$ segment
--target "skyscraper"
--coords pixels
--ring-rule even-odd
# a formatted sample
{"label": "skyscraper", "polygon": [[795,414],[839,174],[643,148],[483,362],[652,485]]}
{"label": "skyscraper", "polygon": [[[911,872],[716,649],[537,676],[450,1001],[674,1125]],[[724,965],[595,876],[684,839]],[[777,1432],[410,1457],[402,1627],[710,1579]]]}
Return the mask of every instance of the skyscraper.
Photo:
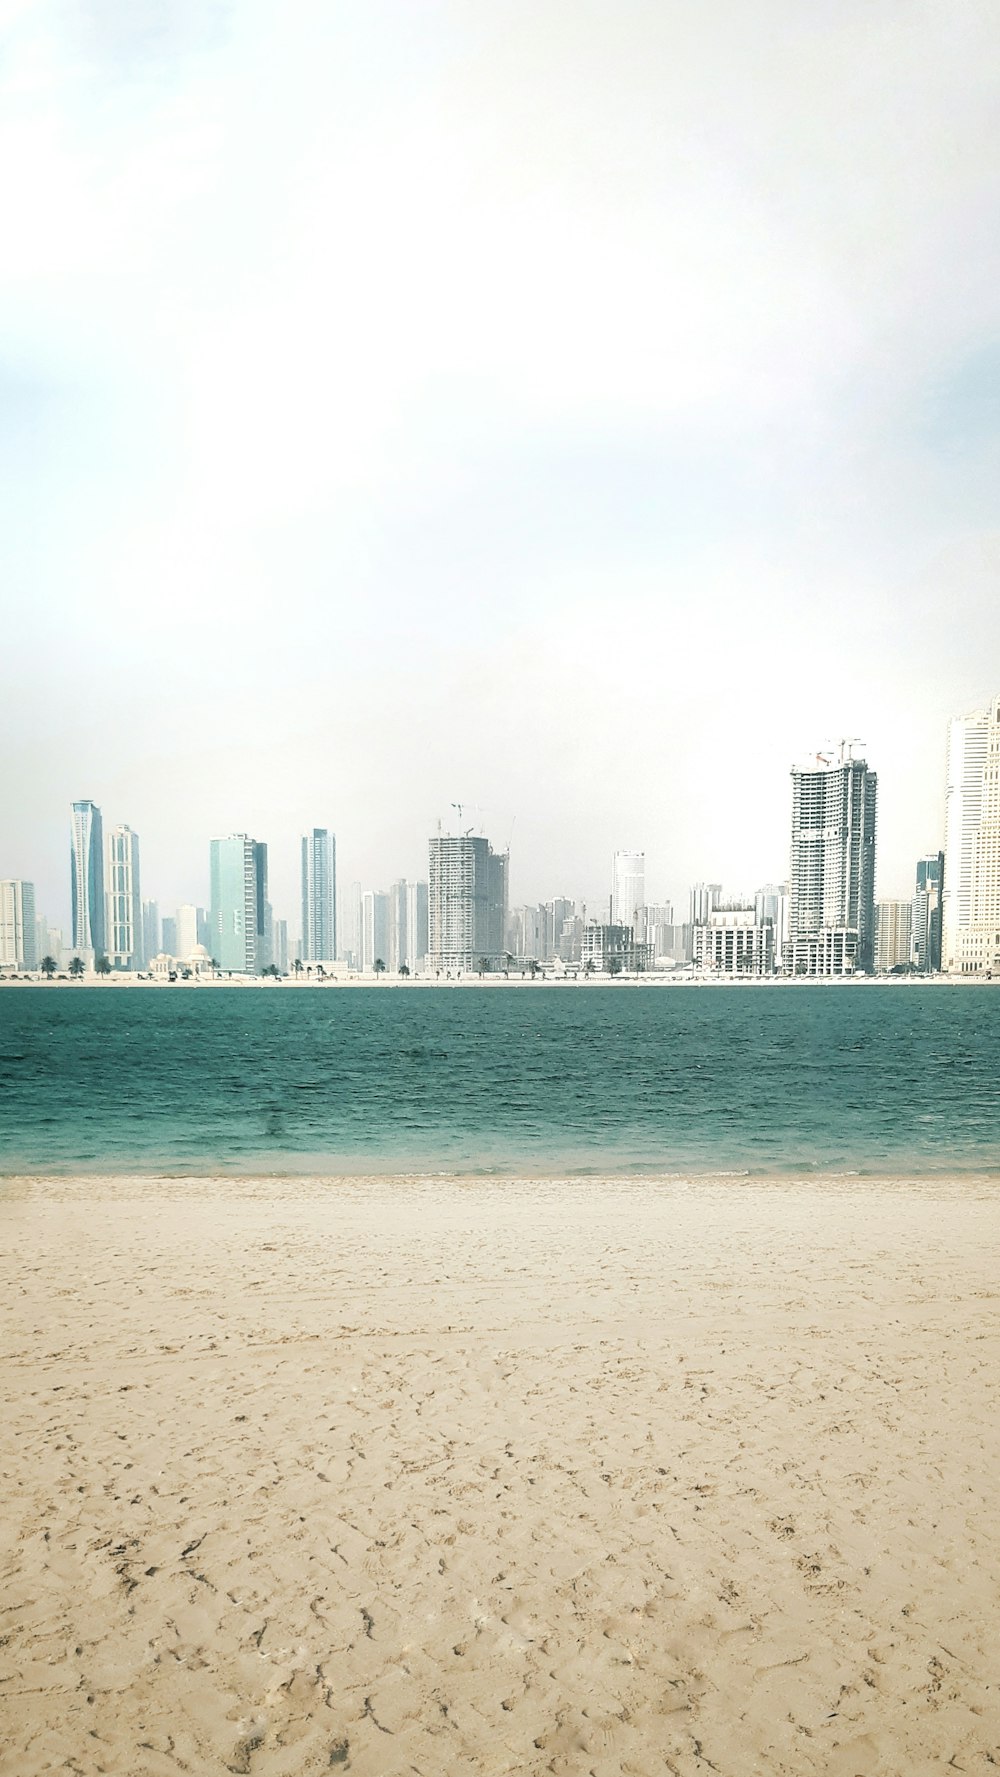
{"label": "skyscraper", "polygon": [[150,899],[142,901],[143,967],[147,969],[161,949],[160,919],[158,902]]}
{"label": "skyscraper", "polygon": [[95,956],[105,952],[105,937],[104,857],[101,810],[90,800],[80,800],[72,804],[71,856],[72,941],[74,952],[88,952]]}
{"label": "skyscraper", "polygon": [[486,839],[468,834],[432,837],[429,843],[428,917],[428,967],[445,970],[470,970],[484,960],[490,968],[502,964],[506,932],[508,854],[494,852]]}
{"label": "skyscraper", "polygon": [[212,953],[222,972],[257,974],[268,959],[269,936],[267,930],[267,846],[243,834],[211,840],[210,845],[211,916]]}
{"label": "skyscraper", "polygon": [[941,968],[941,902],[944,874],[944,852],[940,852],[922,857],[916,865],[916,888],[912,904],[912,959],[915,967],[922,972],[935,972]]}
{"label": "skyscraper", "polygon": [[945,971],[969,974],[1000,970],[1000,697],[989,707],[952,720],[949,731],[946,796],[944,880],[942,902],[942,966]]}
{"label": "skyscraper", "polygon": [[366,970],[374,969],[379,962],[386,970],[389,966],[390,948],[390,896],[383,891],[369,891],[364,894],[362,902],[362,944],[361,967]]}
{"label": "skyscraper", "polygon": [[769,918],[774,926],[774,954],[775,966],[779,969],[783,968],[788,934],[789,893],[787,883],[766,883],[755,894],[755,911],[757,922],[762,925]]}
{"label": "skyscraper", "polygon": [[707,923],[710,914],[718,909],[721,895],[721,884],[700,882],[693,885],[690,891],[689,922],[692,926]]}
{"label": "skyscraper", "polygon": [[620,851],[614,852],[612,872],[612,889],[610,903],[610,924],[632,927],[637,941],[645,937],[645,873],[644,852]]}
{"label": "skyscraper", "polygon": [[106,866],[106,894],[107,940],[109,958],[117,969],[137,970],[143,963],[143,936],[140,891],[139,844],[137,835],[125,824],[110,830],[107,839]]}
{"label": "skyscraper", "polygon": [[410,967],[407,945],[407,887],[405,879],[400,879],[392,884],[388,893],[389,913],[388,955],[386,959],[389,968],[395,973],[403,966]]}
{"label": "skyscraper", "polygon": [[26,970],[34,970],[38,964],[34,884],[16,878],[0,881],[0,966]]}
{"label": "skyscraper", "polygon": [[907,900],[882,900],[875,904],[875,971],[880,974],[886,974],[909,967],[911,962],[913,902]]}
{"label": "skyscraper", "polygon": [[421,966],[425,961],[428,948],[428,884],[424,881],[411,881],[406,884],[406,961],[411,971]]}
{"label": "skyscraper", "polygon": [[336,903],[336,843],[334,834],[325,829],[313,829],[301,842],[302,960],[308,962],[331,962],[337,957]]}
{"label": "skyscraper", "polygon": [[175,918],[175,949],[173,953],[179,960],[186,960],[199,944],[204,942],[204,911],[193,904],[182,904],[177,908]]}
{"label": "skyscraper", "polygon": [[271,960],[276,966],[282,975],[287,974],[289,962],[288,945],[288,930],[287,921],[283,919],[276,919],[273,923],[273,943]]}
{"label": "skyscraper", "polygon": [[821,975],[850,974],[857,968],[870,972],[874,963],[874,903],[877,778],[864,760],[851,757],[851,742],[841,742],[837,758],[821,754],[802,767],[793,769],[793,806],[787,967],[796,974]]}

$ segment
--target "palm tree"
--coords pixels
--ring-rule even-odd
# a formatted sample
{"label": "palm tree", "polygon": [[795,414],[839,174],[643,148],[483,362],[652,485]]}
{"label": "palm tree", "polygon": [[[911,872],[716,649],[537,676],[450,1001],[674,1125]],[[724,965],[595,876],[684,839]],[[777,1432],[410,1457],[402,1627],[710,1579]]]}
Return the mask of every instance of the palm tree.
{"label": "palm tree", "polygon": [[401,963],[398,971],[400,976],[404,978],[408,978],[411,972],[408,965],[405,962]]}
{"label": "palm tree", "polygon": [[302,974],[303,964],[300,958],[296,957],[293,963],[293,970],[297,978]]}
{"label": "palm tree", "polygon": [[112,971],[112,966],[108,957],[103,953],[99,953],[95,960],[95,972],[100,975],[104,976],[109,975]]}
{"label": "palm tree", "polygon": [[385,973],[386,965],[383,959],[379,957],[377,957],[374,962],[374,970],[376,974]]}
{"label": "palm tree", "polygon": [[40,966],[42,972],[50,981],[54,974],[57,966],[54,958],[50,955],[46,955],[42,960]]}
{"label": "palm tree", "polygon": [[74,956],[69,965],[69,973],[73,978],[78,978],[84,974],[85,970],[85,966],[82,960],[79,956]]}
{"label": "palm tree", "polygon": [[262,970],[263,977],[276,979],[280,978],[280,972],[278,966],[272,962],[264,967]]}

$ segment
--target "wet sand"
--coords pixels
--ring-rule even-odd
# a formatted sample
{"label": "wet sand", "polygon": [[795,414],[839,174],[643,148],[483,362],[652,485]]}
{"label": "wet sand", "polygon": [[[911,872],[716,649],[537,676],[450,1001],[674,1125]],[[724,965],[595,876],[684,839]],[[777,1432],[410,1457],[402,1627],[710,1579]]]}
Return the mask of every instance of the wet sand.
{"label": "wet sand", "polygon": [[361,1777],[487,1773],[702,1774],[988,1772],[1000,1761],[1000,1521],[999,1184],[475,1181],[309,1180],[23,1180],[0,1184],[3,1508],[0,1529],[0,1773],[160,1774],[233,1772],[272,1777],[343,1769]]}

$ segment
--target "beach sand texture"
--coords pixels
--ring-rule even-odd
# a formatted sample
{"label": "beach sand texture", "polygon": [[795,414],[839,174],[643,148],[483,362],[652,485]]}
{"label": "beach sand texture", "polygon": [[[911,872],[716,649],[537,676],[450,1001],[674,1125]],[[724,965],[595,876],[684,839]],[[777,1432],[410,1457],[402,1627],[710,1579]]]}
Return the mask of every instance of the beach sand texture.
{"label": "beach sand texture", "polygon": [[247,1773],[254,1777],[342,1771],[361,1777],[472,1773],[839,1774],[986,1772],[1000,1763],[1000,1426],[996,1196],[991,1184],[672,1182],[86,1180],[9,1182],[0,1192],[4,1364],[0,1774]]}

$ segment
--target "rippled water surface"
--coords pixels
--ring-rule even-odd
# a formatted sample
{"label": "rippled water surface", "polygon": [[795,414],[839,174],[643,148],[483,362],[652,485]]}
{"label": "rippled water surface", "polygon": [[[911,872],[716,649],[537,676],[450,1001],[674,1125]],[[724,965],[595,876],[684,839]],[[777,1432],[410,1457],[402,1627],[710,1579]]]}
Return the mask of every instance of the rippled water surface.
{"label": "rippled water surface", "polygon": [[518,988],[22,989],[0,990],[0,1173],[65,1170],[575,1172],[994,1171],[1000,1166],[1000,989],[956,985],[710,988],[558,987],[537,984]]}

